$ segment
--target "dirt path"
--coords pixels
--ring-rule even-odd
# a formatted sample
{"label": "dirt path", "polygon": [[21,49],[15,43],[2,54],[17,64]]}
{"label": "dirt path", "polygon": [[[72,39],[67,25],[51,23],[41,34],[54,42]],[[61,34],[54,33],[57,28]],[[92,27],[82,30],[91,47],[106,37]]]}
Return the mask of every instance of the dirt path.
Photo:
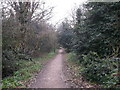
{"label": "dirt path", "polygon": [[68,86],[67,83],[65,83],[66,78],[65,77],[63,73],[63,69],[62,71],[63,67],[63,54],[61,54],[65,51],[62,49],[61,48],[55,58],[48,63],[38,75],[35,82],[29,87],[32,88],[69,88],[69,84]]}

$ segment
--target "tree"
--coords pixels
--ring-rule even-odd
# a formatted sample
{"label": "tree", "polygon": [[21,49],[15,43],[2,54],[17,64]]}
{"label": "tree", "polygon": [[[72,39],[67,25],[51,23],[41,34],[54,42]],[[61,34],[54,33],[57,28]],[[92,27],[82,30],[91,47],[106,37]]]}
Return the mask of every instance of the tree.
{"label": "tree", "polygon": [[59,26],[58,31],[58,40],[61,45],[65,48],[66,48],[66,51],[69,52],[71,51],[72,41],[74,34],[71,26],[69,22],[68,24],[68,20],[66,18],[64,22],[61,22],[63,23]]}
{"label": "tree", "polygon": [[[120,79],[119,74],[117,80],[115,76],[111,76],[113,72],[117,71],[118,69],[118,75],[120,71],[120,47],[120,27],[119,23],[120,15],[120,2],[89,2],[85,4],[84,4],[82,8],[78,8],[76,11],[76,24],[75,22],[73,29],[72,27],[72,32],[66,32],[70,30],[71,29],[67,30],[63,29],[64,31],[62,35],[60,36],[64,39],[61,40],[63,44],[62,45],[67,49],[72,51],[70,52],[75,52],[78,57],[79,63],[83,68],[82,74],[89,80],[96,82],[97,82],[100,84],[106,84],[106,87],[114,87],[114,85],[116,85],[120,83]],[[72,36],[72,40],[69,41],[69,40],[64,37],[66,36],[70,38],[69,35],[71,34],[74,33],[74,36]],[[69,43],[69,45],[66,45],[66,43]],[[65,39],[64,41],[62,40]],[[73,42],[71,43],[68,42]],[[94,77],[93,75],[94,73]]]}
{"label": "tree", "polygon": [[[19,69],[19,67],[16,62],[16,61],[23,60],[32,60],[33,57],[37,57],[41,55],[41,53],[47,53],[54,49],[53,45],[54,46],[56,42],[56,34],[54,28],[47,22],[51,15],[53,7],[48,7],[50,8],[45,7],[45,3],[41,1],[42,2],[32,2],[34,1],[28,2],[19,2],[19,0],[15,2],[13,2],[12,0],[10,1],[3,2],[2,19],[3,24],[2,25],[2,29],[3,29],[2,33],[3,37],[2,46],[2,50],[3,72],[3,77],[9,76],[13,74],[15,71]],[[54,44],[51,42],[55,42]],[[52,36],[54,37],[51,37]]]}
{"label": "tree", "polygon": [[[103,57],[109,56],[113,56],[115,55],[119,56],[118,53],[119,49],[118,51],[119,44],[118,46],[119,41],[118,36],[119,38],[119,31],[118,26],[113,26],[118,22],[118,18],[119,19],[117,15],[118,15],[119,7],[117,5],[120,3],[94,3],[90,2],[90,3],[84,5],[85,11],[81,13],[82,10],[80,9],[78,9],[76,13],[77,17],[76,19],[77,23],[76,22],[74,31],[76,34],[76,41],[77,39],[75,46],[77,52],[79,53],[81,52],[82,54],[85,50],[85,53],[89,51],[93,51],[96,52]],[[117,7],[117,9],[114,8]],[[114,33],[117,32],[116,34]],[[116,54],[114,53],[117,52]]]}

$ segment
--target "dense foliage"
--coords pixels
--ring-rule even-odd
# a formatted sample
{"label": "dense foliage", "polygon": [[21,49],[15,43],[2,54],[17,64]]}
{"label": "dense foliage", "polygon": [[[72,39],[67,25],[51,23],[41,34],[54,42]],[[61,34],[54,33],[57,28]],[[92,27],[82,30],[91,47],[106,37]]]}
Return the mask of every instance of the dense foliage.
{"label": "dense foliage", "polygon": [[[120,2],[111,2],[107,3],[103,2],[89,2],[85,4],[84,4],[82,8],[78,8],[76,11],[76,23],[75,23],[73,28],[71,28],[72,32],[72,34],[69,28],[69,30],[65,31],[64,27],[61,31],[62,32],[66,32],[69,34],[60,34],[61,38],[63,39],[68,35],[69,37],[69,35],[73,36],[68,38],[71,40],[65,40],[65,42],[64,43],[59,40],[62,45],[69,51],[76,53],[76,54],[79,59],[79,64],[81,64],[83,68],[83,69],[82,73],[90,80],[97,83],[106,85],[106,87],[109,87],[114,84],[115,85],[119,82],[120,78],[115,79],[117,78],[114,76],[112,76],[112,73],[118,72],[120,64],[120,20]],[[66,48],[65,44],[69,43],[69,46],[67,47]],[[109,83],[109,85],[107,86],[107,83]],[[70,26],[71,26],[70,22],[69,25]]]}
{"label": "dense foliage", "polygon": [[62,23],[58,29],[58,38],[60,39],[58,39],[61,45],[65,48],[66,48],[66,51],[69,52],[72,46],[72,42],[73,36],[73,34],[74,36],[73,31],[70,25],[67,20],[66,21]]}
{"label": "dense foliage", "polygon": [[[43,8],[45,4],[43,3],[45,2],[13,2],[12,0],[10,1],[3,2],[2,13],[2,34],[3,38],[2,47],[2,57],[3,65],[2,69],[3,77],[9,76],[13,74],[16,70],[20,69],[19,64],[17,61],[22,60],[32,60],[33,57],[37,57],[40,56],[45,53],[48,53],[55,48],[56,40],[55,28],[47,22],[48,18],[50,18],[50,14],[52,13],[52,7],[48,8]],[[44,12],[44,16],[43,14]]]}

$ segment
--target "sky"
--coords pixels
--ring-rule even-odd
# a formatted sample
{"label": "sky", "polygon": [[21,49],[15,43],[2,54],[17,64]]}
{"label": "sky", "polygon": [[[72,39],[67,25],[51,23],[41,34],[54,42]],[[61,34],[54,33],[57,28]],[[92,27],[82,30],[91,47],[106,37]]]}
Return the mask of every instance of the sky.
{"label": "sky", "polygon": [[57,23],[62,21],[62,19],[63,21],[65,17],[66,18],[70,17],[72,10],[73,9],[76,7],[77,7],[83,3],[84,2],[88,0],[45,0],[46,4],[50,6],[53,6],[54,7],[53,12],[53,16],[50,20],[49,22],[55,25]]}

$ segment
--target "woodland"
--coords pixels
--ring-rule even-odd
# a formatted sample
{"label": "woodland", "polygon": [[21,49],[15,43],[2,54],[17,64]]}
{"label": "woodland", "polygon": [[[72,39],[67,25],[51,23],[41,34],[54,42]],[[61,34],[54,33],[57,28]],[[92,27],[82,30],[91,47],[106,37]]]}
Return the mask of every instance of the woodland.
{"label": "woodland", "polygon": [[44,56],[48,56],[47,58],[52,57],[56,52],[59,47],[63,47],[65,49],[66,53],[70,55],[70,60],[77,63],[81,68],[80,72],[88,81],[99,84],[103,87],[107,88],[120,87],[120,2],[87,2],[83,4],[83,5],[79,7],[74,9],[71,13],[72,20],[66,17],[63,22],[56,27],[48,22],[52,17],[52,12],[55,7],[46,6],[45,1],[35,2],[34,1],[28,2],[15,2],[11,0],[6,0],[6,2],[2,2],[2,18],[1,16],[2,22],[2,76],[3,88],[10,87],[15,87],[19,86],[23,83],[17,81],[28,78],[32,75],[28,74],[26,70],[30,71],[32,73],[36,71],[41,67],[38,63],[38,59],[43,59]]}

